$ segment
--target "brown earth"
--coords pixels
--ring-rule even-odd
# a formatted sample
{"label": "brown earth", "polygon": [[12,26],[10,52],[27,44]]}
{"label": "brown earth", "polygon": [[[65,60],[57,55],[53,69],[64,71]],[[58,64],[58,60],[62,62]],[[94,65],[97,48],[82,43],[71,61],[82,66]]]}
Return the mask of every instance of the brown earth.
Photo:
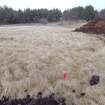
{"label": "brown earth", "polygon": [[37,98],[33,98],[29,96],[31,95],[27,95],[25,98],[21,99],[11,99],[8,97],[3,96],[1,100],[0,101],[0,105],[66,105],[65,100],[63,97],[61,98],[57,96],[56,97],[54,93],[53,93],[46,97],[43,97],[43,96],[42,92],[39,92],[36,97]]}
{"label": "brown earth", "polygon": [[76,29],[75,31],[78,31],[86,33],[99,34],[105,34],[105,19],[100,18],[96,18],[98,19],[95,19],[89,22],[81,27]]}

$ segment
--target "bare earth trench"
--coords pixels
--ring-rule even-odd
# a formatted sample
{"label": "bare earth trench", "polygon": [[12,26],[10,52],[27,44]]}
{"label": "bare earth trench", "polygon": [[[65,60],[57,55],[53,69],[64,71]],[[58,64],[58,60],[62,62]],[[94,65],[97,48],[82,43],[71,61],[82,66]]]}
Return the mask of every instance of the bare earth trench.
{"label": "bare earth trench", "polygon": [[[8,26],[1,26],[0,29],[0,94],[1,98],[4,95],[18,98],[22,98],[26,96],[26,94],[31,94],[29,95],[33,96],[38,93],[36,92],[43,91],[45,96],[49,94],[49,93],[54,92],[63,96],[66,97],[68,105],[72,102],[76,105],[105,105],[105,37],[75,32],[71,31],[78,25],[72,25],[68,27],[53,25],[45,25],[47,26],[40,25],[36,25],[28,26],[22,25],[18,26],[14,25],[10,25]],[[99,85],[94,86],[89,86],[89,80],[93,74],[97,74],[101,77]],[[68,76],[68,80],[64,80],[63,77],[64,71],[67,71]],[[84,92],[87,94],[82,98],[80,94]],[[74,88],[76,91],[74,94],[72,91]]]}

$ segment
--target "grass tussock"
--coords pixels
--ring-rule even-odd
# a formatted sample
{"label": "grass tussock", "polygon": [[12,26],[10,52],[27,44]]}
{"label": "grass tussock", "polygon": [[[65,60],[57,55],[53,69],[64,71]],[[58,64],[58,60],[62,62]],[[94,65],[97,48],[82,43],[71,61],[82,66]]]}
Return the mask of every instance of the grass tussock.
{"label": "grass tussock", "polygon": [[[38,25],[40,26],[10,26],[0,27],[1,32],[0,33],[0,96],[2,97],[3,95],[8,96],[19,98],[25,97],[26,95],[25,89],[26,91],[27,89],[27,93],[33,96],[39,92],[40,91],[45,92],[45,94],[48,94],[52,92],[59,94],[65,97],[67,101],[68,105],[70,104],[69,102],[75,103],[75,105],[104,105],[105,91],[105,43],[99,38],[94,35],[94,36],[87,34],[75,32],[72,32],[70,28],[69,27],[51,26],[42,26]],[[99,75],[101,79],[99,83],[95,86],[91,86],[89,85],[89,81],[91,77],[94,73]],[[66,82],[63,78],[63,75],[65,70],[67,71],[67,74],[68,78]],[[72,26],[75,28],[75,25]]]}

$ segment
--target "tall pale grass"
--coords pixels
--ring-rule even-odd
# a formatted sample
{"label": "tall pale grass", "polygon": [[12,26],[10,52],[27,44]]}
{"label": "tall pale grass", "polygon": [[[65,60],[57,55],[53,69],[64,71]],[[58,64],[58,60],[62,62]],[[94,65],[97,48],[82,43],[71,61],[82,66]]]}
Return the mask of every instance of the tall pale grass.
{"label": "tall pale grass", "polygon": [[[10,26],[0,27],[1,32],[0,33],[0,96],[2,97],[3,95],[10,96],[14,98],[22,98],[28,94],[35,96],[39,91],[43,91],[45,96],[46,95],[50,93],[54,92],[65,97],[67,101],[68,105],[71,103],[75,103],[75,105],[104,105],[105,103],[105,99],[104,101],[105,95],[105,44],[102,37],[98,36],[80,33],[76,32],[72,32],[72,28],[68,27],[53,26],[55,25],[50,26],[46,25],[47,26],[42,26],[38,25],[40,26]],[[89,84],[90,77],[94,74],[99,74],[101,79],[99,84],[95,86],[91,87]],[[67,81],[65,81],[63,77],[64,75],[64,71],[67,71]],[[87,93],[86,94],[83,98],[80,94],[83,92]],[[74,23],[72,26],[74,29],[76,26]],[[74,88],[76,91],[74,94],[72,91]],[[24,91],[27,90],[27,92]]]}

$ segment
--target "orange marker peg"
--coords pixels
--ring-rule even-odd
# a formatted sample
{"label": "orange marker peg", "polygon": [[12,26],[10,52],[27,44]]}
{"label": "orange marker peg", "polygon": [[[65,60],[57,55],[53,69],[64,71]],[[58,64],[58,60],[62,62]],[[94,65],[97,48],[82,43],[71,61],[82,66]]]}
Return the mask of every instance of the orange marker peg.
{"label": "orange marker peg", "polygon": [[73,69],[75,73],[77,70],[77,66],[75,65],[73,65]]}
{"label": "orange marker peg", "polygon": [[67,71],[64,71],[64,80],[65,80],[69,79],[67,77]]}

